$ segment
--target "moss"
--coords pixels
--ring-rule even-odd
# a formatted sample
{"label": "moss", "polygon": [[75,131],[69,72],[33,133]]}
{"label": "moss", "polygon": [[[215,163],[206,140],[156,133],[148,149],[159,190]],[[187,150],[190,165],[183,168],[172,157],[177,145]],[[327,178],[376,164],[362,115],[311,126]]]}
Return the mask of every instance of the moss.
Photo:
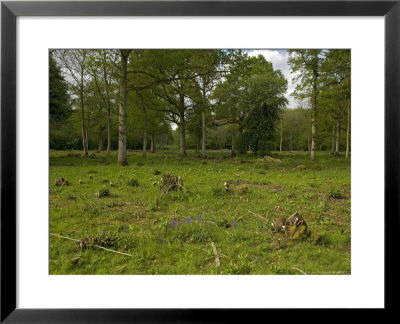
{"label": "moss", "polygon": [[291,240],[301,240],[306,238],[307,236],[307,228],[305,225],[301,225],[297,227],[298,226],[294,225],[290,227],[288,231],[289,233],[288,235]]}
{"label": "moss", "polygon": [[312,240],[314,244],[320,244],[322,243],[323,235],[317,232],[311,232],[310,234],[311,240]]}
{"label": "moss", "polygon": [[241,185],[236,188],[235,189],[235,193],[239,195],[242,195],[248,192],[248,186],[246,185]]}

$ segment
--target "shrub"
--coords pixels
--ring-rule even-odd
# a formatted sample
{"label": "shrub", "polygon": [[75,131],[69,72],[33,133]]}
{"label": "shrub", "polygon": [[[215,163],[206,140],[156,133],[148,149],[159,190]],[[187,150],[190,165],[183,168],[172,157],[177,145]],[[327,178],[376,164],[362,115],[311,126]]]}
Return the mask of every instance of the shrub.
{"label": "shrub", "polygon": [[235,188],[235,193],[239,195],[242,195],[248,192],[248,186],[246,185],[241,185]]}
{"label": "shrub", "polygon": [[109,189],[103,187],[103,188],[100,189],[97,194],[98,194],[99,198],[109,197],[110,196],[110,192]]}
{"label": "shrub", "polygon": [[139,183],[137,179],[129,179],[127,183],[128,186],[134,187],[138,187],[139,185]]}
{"label": "shrub", "polygon": [[339,189],[333,189],[328,193],[328,197],[330,198],[339,199],[343,199],[344,197],[342,193]]}
{"label": "shrub", "polygon": [[213,187],[215,188],[211,188],[210,193],[210,195],[217,197],[222,197],[226,192],[225,190],[219,187]]}

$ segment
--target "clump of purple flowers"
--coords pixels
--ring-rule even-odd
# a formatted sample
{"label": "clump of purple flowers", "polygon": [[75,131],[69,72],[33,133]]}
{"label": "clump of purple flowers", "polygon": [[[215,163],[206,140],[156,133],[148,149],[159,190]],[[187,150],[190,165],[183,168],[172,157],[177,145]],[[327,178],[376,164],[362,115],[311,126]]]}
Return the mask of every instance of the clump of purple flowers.
{"label": "clump of purple flowers", "polygon": [[206,217],[202,218],[203,217],[198,216],[195,218],[192,216],[188,217],[187,217],[184,219],[173,218],[171,222],[170,221],[170,226],[175,227],[176,227],[182,224],[188,224],[201,223],[205,223],[207,219]]}

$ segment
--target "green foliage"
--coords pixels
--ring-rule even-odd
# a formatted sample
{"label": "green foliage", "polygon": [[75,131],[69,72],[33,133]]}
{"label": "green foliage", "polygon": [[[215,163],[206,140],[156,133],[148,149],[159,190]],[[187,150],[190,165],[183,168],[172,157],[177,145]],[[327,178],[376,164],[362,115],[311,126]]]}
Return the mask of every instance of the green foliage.
{"label": "green foliage", "polygon": [[70,116],[72,112],[72,109],[68,92],[68,86],[62,74],[59,66],[54,59],[51,50],[49,53],[49,114],[51,123],[58,123],[66,121]]}
{"label": "green foliage", "polygon": [[110,192],[108,188],[102,187],[104,188],[99,189],[99,191],[97,193],[99,197],[99,198],[103,198],[108,197],[110,196]]}
{"label": "green foliage", "polygon": [[250,148],[256,156],[260,154],[260,155],[264,155],[269,152],[272,148],[272,142],[274,139],[275,127],[275,123],[279,117],[279,107],[268,106],[264,103],[263,105],[252,110],[249,115],[246,119],[245,126],[246,131],[245,135],[246,141]]}
{"label": "green foliage", "polygon": [[127,185],[131,187],[137,187],[139,186],[139,182],[138,179],[132,178],[127,181]]}
{"label": "green foliage", "polygon": [[328,193],[328,197],[330,198],[339,199],[343,199],[344,197],[342,191],[339,189],[331,189]]}

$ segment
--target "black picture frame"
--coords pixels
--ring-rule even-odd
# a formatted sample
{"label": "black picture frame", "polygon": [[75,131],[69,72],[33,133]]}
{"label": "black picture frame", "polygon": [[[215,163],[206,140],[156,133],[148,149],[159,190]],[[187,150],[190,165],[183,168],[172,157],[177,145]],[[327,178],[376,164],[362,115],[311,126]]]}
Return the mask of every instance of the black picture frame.
{"label": "black picture frame", "polygon": [[392,1],[277,1],[260,0],[262,1],[127,1],[121,2],[103,1],[77,2],[59,1],[23,2],[5,1],[1,3],[1,242],[1,313],[0,321],[7,323],[100,323],[180,322],[184,323],[207,322],[234,322],[242,315],[254,317],[265,316],[266,310],[240,310],[216,309],[212,310],[176,309],[16,309],[16,303],[16,162],[16,30],[16,20],[18,16],[385,16],[385,190],[385,310],[394,309],[395,297],[395,290],[399,282],[396,269],[390,265],[399,253],[394,239],[399,237],[400,218],[399,169],[400,146],[399,141],[400,115],[400,0]]}

